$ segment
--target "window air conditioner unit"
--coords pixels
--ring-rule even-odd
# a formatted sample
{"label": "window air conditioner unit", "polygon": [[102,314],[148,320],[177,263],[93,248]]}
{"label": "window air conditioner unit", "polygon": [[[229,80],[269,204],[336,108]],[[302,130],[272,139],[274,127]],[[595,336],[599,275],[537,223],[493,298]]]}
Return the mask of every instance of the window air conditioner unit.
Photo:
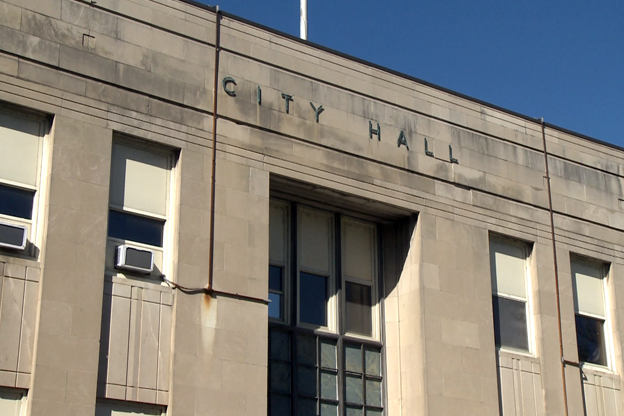
{"label": "window air conditioner unit", "polygon": [[153,270],[153,265],[154,255],[152,251],[128,246],[129,245],[121,245],[116,247],[116,253],[115,268],[145,274],[150,274]]}
{"label": "window air conditioner unit", "polygon": [[27,227],[8,223],[0,222],[0,248],[6,248],[20,250],[24,250],[26,246]]}

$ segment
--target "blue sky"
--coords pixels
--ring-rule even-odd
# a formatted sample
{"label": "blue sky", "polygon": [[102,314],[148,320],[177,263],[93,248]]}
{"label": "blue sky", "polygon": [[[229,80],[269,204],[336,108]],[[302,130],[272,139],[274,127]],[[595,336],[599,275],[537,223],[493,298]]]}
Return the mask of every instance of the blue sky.
{"label": "blue sky", "polygon": [[[472,2],[455,0],[425,1],[390,0],[374,2],[369,0],[308,0],[308,39],[313,42],[531,117],[544,117],[546,121],[564,128],[624,147],[624,0],[581,1],[483,0]],[[299,36],[299,0],[223,0],[218,6],[225,11],[293,35]]]}

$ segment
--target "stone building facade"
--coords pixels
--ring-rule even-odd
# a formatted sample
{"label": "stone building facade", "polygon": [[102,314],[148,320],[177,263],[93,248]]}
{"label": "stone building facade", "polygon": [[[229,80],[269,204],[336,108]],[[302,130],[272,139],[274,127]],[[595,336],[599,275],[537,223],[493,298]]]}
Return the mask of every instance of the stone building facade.
{"label": "stone building facade", "polygon": [[623,415],[621,330],[624,319],[624,150],[319,47],[190,1],[170,0],[0,0],[0,365],[0,412],[4,415],[386,415],[391,416],[446,415]]}

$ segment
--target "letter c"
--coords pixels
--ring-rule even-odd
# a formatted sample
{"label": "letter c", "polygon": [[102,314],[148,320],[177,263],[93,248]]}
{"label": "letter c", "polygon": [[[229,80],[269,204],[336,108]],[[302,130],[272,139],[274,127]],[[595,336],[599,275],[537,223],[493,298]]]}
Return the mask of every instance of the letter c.
{"label": "letter c", "polygon": [[236,96],[236,93],[233,89],[229,89],[228,86],[229,84],[233,84],[236,86],[237,84],[233,77],[225,77],[222,82],[222,84],[223,88],[227,95],[234,97]]}

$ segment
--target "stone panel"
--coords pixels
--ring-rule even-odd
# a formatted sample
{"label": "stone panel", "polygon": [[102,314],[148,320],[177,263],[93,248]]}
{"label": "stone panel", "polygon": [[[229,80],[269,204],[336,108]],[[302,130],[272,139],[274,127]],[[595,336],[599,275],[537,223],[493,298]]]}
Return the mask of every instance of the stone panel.
{"label": "stone panel", "polygon": [[[98,383],[98,390],[100,397],[112,399],[144,402],[156,404],[167,404],[161,401],[169,390],[169,368],[171,336],[171,310],[170,289],[166,287],[135,287],[124,278],[108,276],[107,288],[105,292]],[[131,295],[123,294],[127,288],[131,288]]]}

